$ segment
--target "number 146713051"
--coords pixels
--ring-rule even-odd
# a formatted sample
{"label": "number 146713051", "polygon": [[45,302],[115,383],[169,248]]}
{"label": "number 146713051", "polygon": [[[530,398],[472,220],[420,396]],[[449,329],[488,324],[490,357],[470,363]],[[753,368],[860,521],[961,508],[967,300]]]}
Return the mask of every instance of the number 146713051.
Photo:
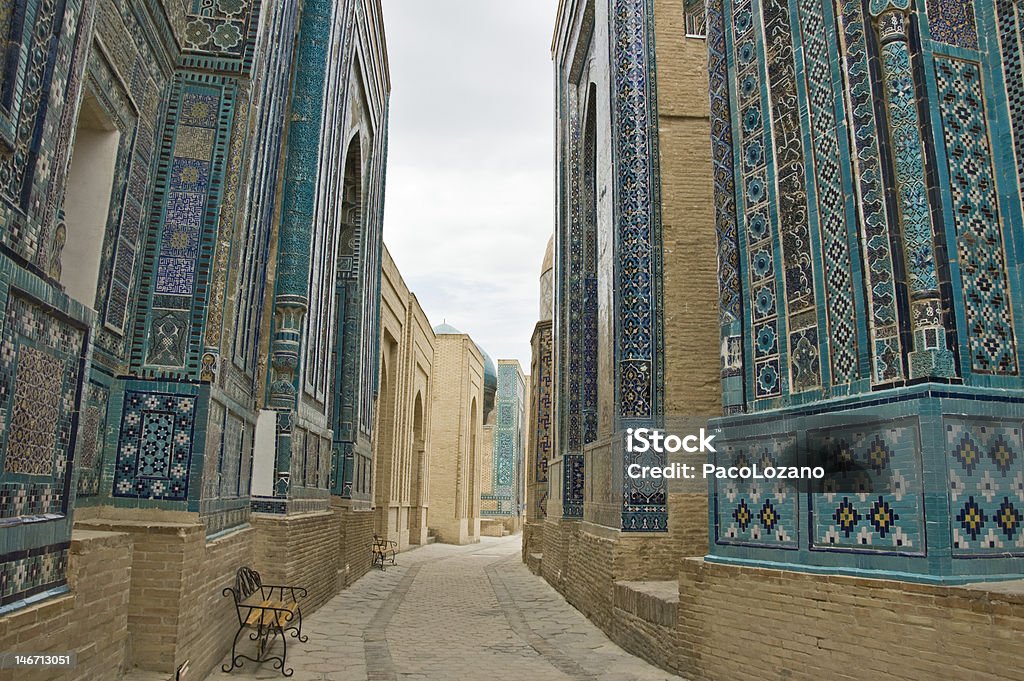
{"label": "number 146713051", "polygon": [[75,653],[0,653],[0,669],[10,669],[28,667],[70,667],[75,665]]}

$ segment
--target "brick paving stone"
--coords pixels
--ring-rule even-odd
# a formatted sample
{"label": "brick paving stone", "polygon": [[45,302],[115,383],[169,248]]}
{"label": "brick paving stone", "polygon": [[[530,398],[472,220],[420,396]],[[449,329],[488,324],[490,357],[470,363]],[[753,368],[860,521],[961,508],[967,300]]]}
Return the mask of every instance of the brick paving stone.
{"label": "brick paving stone", "polygon": [[[526,681],[665,681],[679,679],[620,649],[540,578],[532,575],[520,561],[520,536],[501,538],[482,537],[481,543],[467,546],[431,545],[399,555],[398,565],[383,572],[374,570],[305,619],[303,632],[310,637],[306,644],[289,641],[288,666],[296,671],[291,681],[476,681],[509,676]],[[207,681],[282,678],[279,671],[245,662],[243,667],[224,674],[218,666]]]}

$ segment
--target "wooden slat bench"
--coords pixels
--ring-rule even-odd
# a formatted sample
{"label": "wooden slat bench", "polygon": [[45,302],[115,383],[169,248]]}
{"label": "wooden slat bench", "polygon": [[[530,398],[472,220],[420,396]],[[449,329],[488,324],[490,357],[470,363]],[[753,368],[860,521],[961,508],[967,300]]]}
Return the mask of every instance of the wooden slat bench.
{"label": "wooden slat bench", "polygon": [[[240,627],[234,638],[231,655],[231,663],[221,666],[225,673],[242,666],[243,659],[258,663],[272,661],[274,669],[280,669],[285,677],[293,675],[293,670],[285,667],[287,651],[286,632],[301,642],[309,641],[302,633],[302,617],[298,599],[307,597],[307,591],[302,587],[263,584],[259,573],[246,566],[237,570],[234,587],[225,588],[222,593],[233,598]],[[242,632],[248,629],[252,629],[249,639],[257,642],[257,654],[255,658],[237,652],[237,645]],[[281,655],[272,655],[275,640],[279,637],[281,641]]]}

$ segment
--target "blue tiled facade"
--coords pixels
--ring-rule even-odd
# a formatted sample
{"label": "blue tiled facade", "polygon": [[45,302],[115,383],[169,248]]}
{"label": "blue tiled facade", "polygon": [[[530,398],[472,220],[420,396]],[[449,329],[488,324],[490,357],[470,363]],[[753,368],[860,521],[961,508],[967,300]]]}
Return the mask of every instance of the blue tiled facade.
{"label": "blue tiled facade", "polygon": [[1019,574],[1021,491],[1016,483],[1024,386],[1021,362],[1020,197],[1020,32],[1015,4],[935,0],[913,6],[902,0],[820,2],[801,0],[787,18],[788,4],[713,0],[708,11],[709,68],[720,270],[724,406],[718,464],[770,459],[825,467],[824,483],[770,484],[716,480],[711,483],[711,559],[792,566],[810,570],[877,573],[912,579],[963,581]]}
{"label": "blue tiled facade", "polygon": [[497,387],[494,406],[495,412],[492,455],[492,478],[489,482],[489,491],[481,495],[481,516],[515,517],[522,514],[525,502],[524,491],[526,433],[525,410],[526,388],[517,362],[499,361],[497,369]]}
{"label": "blue tiled facade", "polygon": [[[373,416],[388,78],[374,5],[360,2],[228,0],[174,4],[152,0],[15,0],[0,7],[0,41],[5,52],[0,89],[0,610],[63,589],[74,508],[89,505],[193,512],[211,535],[247,523],[251,512],[280,513],[326,509],[331,491],[343,494],[346,447],[366,455]],[[111,156],[111,197],[105,224],[90,238],[99,263],[94,291],[72,293],[66,274],[82,266],[65,249],[81,247],[82,223],[66,208],[82,129],[100,129],[117,137]],[[260,449],[273,452],[273,479],[262,501],[254,501],[254,455]],[[342,176],[359,187],[345,206],[314,214],[317,195],[330,195]],[[313,340],[322,341],[323,377],[305,382]],[[277,421],[276,440],[258,444],[256,424],[265,411]],[[363,72],[371,91],[363,94],[331,70]],[[342,126],[340,108],[349,100],[364,102],[366,110]],[[339,310],[335,262],[352,273]],[[317,176],[320,157],[341,158],[335,177]],[[322,286],[308,290],[313,273],[330,271]],[[289,180],[283,198],[278,185],[287,167]],[[336,338],[343,358],[333,365]]]}
{"label": "blue tiled facade", "polygon": [[[554,397],[555,429],[554,456],[560,461],[562,518],[583,519],[587,480],[585,448],[628,428],[659,424],[664,416],[664,349],[662,313],[661,197],[653,7],[651,0],[614,0],[599,10],[582,4],[561,16],[556,40],[558,153],[558,205],[555,238]],[[620,530],[628,532],[667,532],[667,490],[662,481],[636,481],[616,472]],[[610,262],[600,263],[599,195],[604,196],[595,179],[606,172],[611,176]],[[601,385],[597,360],[600,334],[607,334],[611,357],[609,384]],[[622,472],[632,463],[655,465],[665,463],[662,455],[631,454],[621,459]],[[597,153],[605,120],[610,130],[611,166]],[[599,426],[598,404],[602,399],[613,405],[610,425]],[[615,302],[603,321],[598,301],[604,294]],[[607,46],[598,45],[599,36],[606,36]]]}

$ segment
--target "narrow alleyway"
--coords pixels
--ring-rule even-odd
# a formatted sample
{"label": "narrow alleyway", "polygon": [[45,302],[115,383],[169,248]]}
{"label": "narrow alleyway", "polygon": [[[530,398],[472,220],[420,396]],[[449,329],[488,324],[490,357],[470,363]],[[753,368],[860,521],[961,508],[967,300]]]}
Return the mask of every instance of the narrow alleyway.
{"label": "narrow alleyway", "polygon": [[[484,537],[479,544],[460,547],[435,544],[399,556],[399,566],[372,572],[307,618],[308,643],[290,646],[288,664],[295,669],[293,681],[413,681],[475,681],[510,677],[525,681],[572,680],[617,681],[659,681],[677,678],[623,651],[538,577],[532,575],[520,561],[520,536],[498,539]],[[280,672],[248,663],[228,675],[218,670],[208,678],[212,681],[281,678]]]}

